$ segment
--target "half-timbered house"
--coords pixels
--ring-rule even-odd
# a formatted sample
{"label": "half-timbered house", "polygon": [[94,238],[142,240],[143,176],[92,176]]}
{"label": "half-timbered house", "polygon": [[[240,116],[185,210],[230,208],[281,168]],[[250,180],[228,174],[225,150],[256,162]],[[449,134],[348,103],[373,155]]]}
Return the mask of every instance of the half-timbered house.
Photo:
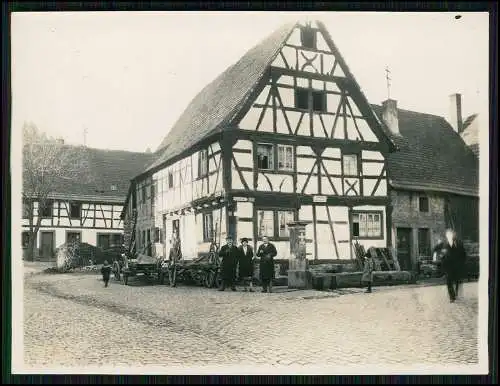
{"label": "half-timbered house", "polygon": [[[82,179],[75,175],[61,176],[56,186],[52,187],[48,202],[43,208],[39,210],[39,203],[34,201],[33,224],[37,224],[38,216],[42,217],[35,245],[35,254],[41,258],[50,258],[54,256],[55,249],[63,243],[76,240],[106,249],[113,245],[121,245],[123,236],[123,223],[120,217],[126,197],[130,179],[142,170],[154,158],[153,154],[86,148],[83,153],[86,160],[85,165],[86,169],[79,172],[87,178]],[[29,222],[27,205],[23,205],[22,226],[22,244],[24,250],[28,247],[29,239]],[[68,152],[75,151],[75,156],[82,157],[81,147],[65,145]]]}
{"label": "half-timbered house", "polygon": [[245,237],[255,244],[265,235],[277,246],[278,258],[289,258],[288,223],[295,220],[306,221],[307,256],[312,259],[349,259],[353,257],[351,245],[355,239],[367,247],[372,246],[384,247],[391,243],[391,220],[389,208],[387,155],[397,148],[385,132],[383,122],[377,117],[323,24],[319,22],[304,23],[300,22],[282,27],[253,48],[206,87],[194,98],[163,140],[157,150],[158,158],[142,173],[135,178],[130,189],[124,214],[130,218],[136,209],[135,238],[139,247],[154,243],[151,254],[168,255],[169,241],[174,231],[180,236],[182,254],[189,259],[206,252],[215,236],[219,240],[228,235],[238,238]]}
{"label": "half-timbered house", "polygon": [[476,250],[479,239],[479,167],[478,160],[473,151],[465,144],[460,135],[462,122],[461,114],[460,95],[454,94],[449,98],[453,107],[450,116],[446,118],[434,115],[399,109],[395,100],[386,100],[381,106],[373,105],[374,110],[385,122],[391,137],[398,147],[398,151],[388,155],[389,184],[392,207],[392,236],[401,268],[408,270],[415,269],[418,261],[430,259],[432,247],[443,237],[447,226],[456,229],[459,237]]}

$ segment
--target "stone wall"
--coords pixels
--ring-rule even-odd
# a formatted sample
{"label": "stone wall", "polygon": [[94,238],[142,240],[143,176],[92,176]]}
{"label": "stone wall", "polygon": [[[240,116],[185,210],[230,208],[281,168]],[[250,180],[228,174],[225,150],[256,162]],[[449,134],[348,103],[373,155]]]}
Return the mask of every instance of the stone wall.
{"label": "stone wall", "polygon": [[[413,230],[411,235],[412,241],[411,256],[412,262],[415,266],[419,255],[418,240],[418,228],[426,228],[430,230],[430,247],[434,246],[444,235],[447,225],[445,219],[445,196],[437,194],[424,194],[428,199],[430,209],[426,212],[421,212],[419,208],[419,201],[420,193],[413,191],[391,190],[391,198],[393,205],[392,219],[393,245],[397,246],[397,228],[409,228]],[[397,256],[397,249],[394,254]]]}

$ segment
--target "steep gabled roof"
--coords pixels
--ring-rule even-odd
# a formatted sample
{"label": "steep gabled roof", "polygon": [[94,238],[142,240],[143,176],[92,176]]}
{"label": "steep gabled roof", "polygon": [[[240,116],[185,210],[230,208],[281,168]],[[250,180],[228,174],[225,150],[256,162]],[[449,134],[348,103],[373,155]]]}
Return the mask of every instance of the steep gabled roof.
{"label": "steep gabled roof", "polygon": [[75,153],[75,157],[84,157],[86,166],[84,170],[80,170],[76,173],[69,175],[64,175],[57,179],[53,188],[51,198],[83,200],[94,201],[99,200],[116,202],[125,200],[131,179],[145,168],[147,164],[151,163],[156,155],[149,153],[132,152],[120,150],[110,150],[91,148],[83,148],[80,146],[65,145],[66,151]]}
{"label": "steep gabled roof", "polygon": [[[392,187],[402,189],[446,192],[463,195],[478,196],[479,178],[479,171],[477,159],[471,150],[443,117],[405,110],[398,109],[398,113],[400,136],[393,135],[393,139],[399,147],[399,151],[389,154],[388,158],[389,176]],[[383,107],[376,105],[371,105],[378,115],[382,116]]]}
{"label": "steep gabled roof", "polygon": [[[297,22],[284,25],[247,52],[240,60],[226,70],[197,94],[163,140],[157,150],[159,157],[145,169],[144,174],[158,167],[210,135],[220,132],[229,124],[251,95],[277,55],[298,23]],[[381,132],[382,134],[384,125],[372,111],[365,97],[322,22],[316,22],[319,28],[347,76],[352,78],[353,86],[359,98],[366,100],[365,105],[359,107],[382,127]],[[388,141],[389,145],[393,146],[388,137],[384,135],[384,139]]]}
{"label": "steep gabled roof", "polygon": [[158,159],[146,169],[150,170],[192,146],[204,138],[220,130],[222,125],[230,120],[252,92],[296,24],[292,23],[283,26],[247,52],[240,60],[227,69],[198,93],[188,106],[163,140],[157,150],[160,155]]}

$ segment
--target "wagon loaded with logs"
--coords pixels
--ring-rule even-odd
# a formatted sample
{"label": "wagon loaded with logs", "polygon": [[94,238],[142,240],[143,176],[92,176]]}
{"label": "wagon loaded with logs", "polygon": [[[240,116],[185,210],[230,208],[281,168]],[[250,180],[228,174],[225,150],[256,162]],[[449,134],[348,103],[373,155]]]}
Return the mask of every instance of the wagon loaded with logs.
{"label": "wagon loaded with logs", "polygon": [[170,286],[174,287],[179,283],[203,286],[207,288],[212,288],[220,285],[219,270],[220,272],[220,262],[217,251],[216,245],[212,244],[209,254],[192,260],[185,260],[177,253],[171,254],[169,260],[164,263],[162,273],[166,270],[166,274],[162,274],[160,281],[163,283],[167,277]]}
{"label": "wagon loaded with logs", "polygon": [[121,258],[114,261],[112,268],[113,273],[116,280],[119,281],[123,278],[124,285],[128,285],[129,279],[131,277],[143,276],[151,280],[157,280],[161,282],[162,275],[166,269],[162,265],[160,259],[139,253],[135,254],[122,253]]}

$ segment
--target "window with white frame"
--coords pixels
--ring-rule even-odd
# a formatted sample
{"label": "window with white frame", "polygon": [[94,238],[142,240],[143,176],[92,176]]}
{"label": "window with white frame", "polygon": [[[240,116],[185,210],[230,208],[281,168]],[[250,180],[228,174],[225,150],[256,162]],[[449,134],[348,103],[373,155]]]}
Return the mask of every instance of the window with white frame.
{"label": "window with white frame", "polygon": [[208,152],[205,148],[199,152],[198,165],[198,176],[199,178],[204,177],[208,174]]}
{"label": "window with white frame", "polygon": [[[257,144],[257,165],[258,169],[263,170],[275,170],[293,171],[294,167],[294,153],[292,145],[284,145],[280,144],[276,145],[268,144]],[[274,160],[275,154],[275,145],[277,150],[277,165]]]}
{"label": "window with white frame", "polygon": [[281,170],[293,170],[294,166],[293,161],[293,146],[289,145],[278,145],[278,169]]}
{"label": "window with white frame", "polygon": [[356,154],[346,154],[342,156],[343,160],[343,167],[344,175],[347,176],[358,176],[359,172],[358,167],[358,158]]}
{"label": "window with white frame", "polygon": [[288,210],[284,209],[282,210],[261,209],[257,210],[258,232],[259,237],[267,236],[273,238],[288,238],[289,234],[288,223],[294,221],[295,212],[292,210]]}
{"label": "window with white frame", "polygon": [[293,221],[294,219],[294,212],[292,211],[278,211],[277,213],[278,219],[279,233],[279,237],[289,237],[288,223]]}
{"label": "window with white frame", "polygon": [[258,168],[265,170],[270,170],[274,169],[274,162],[273,145],[269,144],[257,144],[257,156]]}
{"label": "window with white frame", "polygon": [[377,212],[355,212],[352,216],[352,236],[362,238],[383,238],[382,229],[382,217],[381,213]]}
{"label": "window with white frame", "polygon": [[274,237],[274,211],[270,210],[258,210],[258,227],[259,237],[267,236],[270,237]]}
{"label": "window with white frame", "polygon": [[211,241],[213,236],[213,214],[211,213],[204,213],[203,216],[203,240],[206,242]]}

